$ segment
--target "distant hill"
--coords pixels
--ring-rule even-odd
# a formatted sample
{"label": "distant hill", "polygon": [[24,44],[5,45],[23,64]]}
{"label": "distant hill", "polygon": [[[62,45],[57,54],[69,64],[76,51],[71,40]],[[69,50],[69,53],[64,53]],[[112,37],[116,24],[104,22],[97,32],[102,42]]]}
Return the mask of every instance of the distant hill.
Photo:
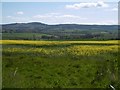
{"label": "distant hill", "polygon": [[20,39],[25,40],[114,40],[118,39],[118,26],[116,25],[87,25],[71,24],[66,24],[50,25],[46,24],[37,22],[32,22],[30,23],[18,23],[6,24],[2,25],[2,39],[10,39],[14,40],[12,39],[22,40]]}
{"label": "distant hill", "polygon": [[2,31],[3,33],[6,32],[22,33],[39,33],[44,32],[44,33],[52,30],[53,31],[58,31],[63,30],[61,31],[68,30],[117,30],[118,28],[118,26],[116,25],[86,25],[72,24],[65,24],[53,25],[49,25],[42,23],[36,22],[33,22],[29,23],[18,23],[6,24],[2,25]]}

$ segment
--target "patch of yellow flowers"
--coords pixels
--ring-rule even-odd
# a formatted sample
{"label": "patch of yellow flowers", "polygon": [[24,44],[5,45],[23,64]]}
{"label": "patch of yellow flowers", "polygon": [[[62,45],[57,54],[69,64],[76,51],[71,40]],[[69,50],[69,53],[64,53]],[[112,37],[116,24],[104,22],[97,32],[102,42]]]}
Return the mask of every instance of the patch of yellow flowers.
{"label": "patch of yellow flowers", "polygon": [[114,40],[104,41],[37,41],[23,40],[0,40],[0,44],[26,44],[39,45],[53,45],[66,44],[116,44],[114,45],[118,44],[118,40]]}
{"label": "patch of yellow flowers", "polygon": [[88,45],[85,45],[81,46],[75,46],[68,48],[67,47],[67,51],[73,55],[79,56],[83,55],[84,57],[84,55],[88,56],[102,54],[106,53],[110,52],[108,53],[113,52],[118,52],[118,46],[117,45],[107,46],[99,46],[95,45],[95,46]]}
{"label": "patch of yellow flowers", "polygon": [[[83,55],[88,56],[95,55],[107,53],[110,52],[108,53],[116,52],[114,53],[118,52],[118,42],[117,40],[109,41],[32,41],[16,40],[2,40],[2,44],[24,44],[22,45],[26,44],[45,45],[56,45],[63,44],[61,45],[68,44],[76,44],[74,45],[73,45],[66,47],[61,47],[53,48],[55,47],[49,48],[41,48],[43,47],[38,48],[34,47],[22,48],[23,47],[17,48],[3,48],[3,51],[7,52],[11,52],[11,53],[13,52],[18,53],[16,52],[25,53],[36,53],[41,55],[52,56],[50,57],[57,56],[69,55],[76,56],[81,56],[81,55],[85,56]],[[101,44],[99,45],[76,45],[79,44],[81,43],[83,44],[85,43],[89,44],[90,43]],[[103,44],[112,44],[110,45],[101,45]]]}

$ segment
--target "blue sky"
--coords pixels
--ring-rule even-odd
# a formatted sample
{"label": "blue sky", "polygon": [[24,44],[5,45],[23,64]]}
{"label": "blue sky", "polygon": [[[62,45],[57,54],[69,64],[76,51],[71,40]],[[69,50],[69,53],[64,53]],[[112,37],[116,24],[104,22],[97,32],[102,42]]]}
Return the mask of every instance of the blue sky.
{"label": "blue sky", "polygon": [[46,2],[92,2],[90,1],[94,2],[98,1],[111,2],[118,2],[120,0],[0,0],[3,2],[43,2],[41,1]]}
{"label": "blue sky", "polygon": [[[3,2],[2,5],[2,23],[6,24],[7,23],[17,23],[38,22],[42,22],[48,24],[67,24],[65,23],[72,24],[109,24],[117,24],[118,22],[118,5],[117,0],[114,0],[117,2],[103,2],[106,0],[99,0],[96,2],[85,2],[87,3],[81,2]],[[8,1],[10,0],[5,0]],[[14,1],[16,0],[11,0]]]}

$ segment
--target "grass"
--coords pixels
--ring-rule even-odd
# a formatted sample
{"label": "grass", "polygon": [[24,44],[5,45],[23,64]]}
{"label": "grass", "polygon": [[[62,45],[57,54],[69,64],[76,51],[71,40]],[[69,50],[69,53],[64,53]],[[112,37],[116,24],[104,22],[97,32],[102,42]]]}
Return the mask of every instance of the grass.
{"label": "grass", "polygon": [[2,39],[12,39],[10,40],[14,39],[12,40],[16,39],[20,40],[18,39],[22,40],[21,39],[34,40],[36,37],[37,39],[42,38],[40,37],[45,35],[46,36],[51,36],[47,34],[33,33],[2,33]]}
{"label": "grass", "polygon": [[119,87],[118,74],[118,41],[88,41],[39,41],[9,40],[1,40],[1,44],[3,44],[3,51],[2,49],[3,57],[3,88],[56,88],[110,88],[109,85],[113,85],[116,89],[117,88]]}

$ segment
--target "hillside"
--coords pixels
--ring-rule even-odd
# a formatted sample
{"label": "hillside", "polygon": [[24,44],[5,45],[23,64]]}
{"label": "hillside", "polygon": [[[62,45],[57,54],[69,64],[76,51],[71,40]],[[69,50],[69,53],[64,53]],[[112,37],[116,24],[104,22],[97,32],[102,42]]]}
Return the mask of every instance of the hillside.
{"label": "hillside", "polygon": [[[118,39],[118,26],[116,25],[87,25],[71,24],[66,24],[50,25],[38,22],[32,22],[30,23],[18,23],[6,24],[2,25],[3,40],[4,39],[25,39],[30,40],[28,39],[32,40],[30,39],[39,40],[84,40],[82,39],[89,40],[87,39],[93,40],[91,39],[96,40],[96,39],[99,40]],[[15,37],[16,36],[18,37]]]}
{"label": "hillside", "polygon": [[30,33],[28,32],[37,33],[50,31],[52,30],[53,32],[53,30],[57,31],[60,30],[58,31],[63,30],[117,30],[118,26],[117,28],[117,25],[86,25],[72,24],[63,24],[53,25],[49,25],[41,23],[36,22],[33,22],[29,23],[18,23],[6,24],[2,25],[3,33],[6,32],[8,32],[21,33],[19,32],[24,33]]}

